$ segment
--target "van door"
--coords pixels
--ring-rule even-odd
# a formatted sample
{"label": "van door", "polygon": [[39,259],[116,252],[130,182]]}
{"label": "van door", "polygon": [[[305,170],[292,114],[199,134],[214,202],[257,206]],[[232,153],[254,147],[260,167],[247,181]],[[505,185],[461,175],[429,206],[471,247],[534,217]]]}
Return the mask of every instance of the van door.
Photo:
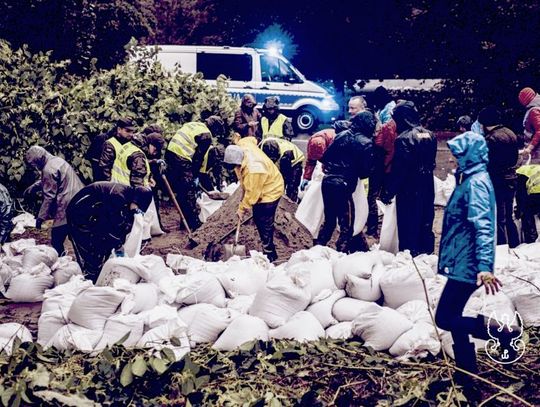
{"label": "van door", "polygon": [[214,84],[217,77],[222,74],[229,78],[228,91],[233,94],[236,92],[240,93],[244,93],[246,88],[252,80],[253,76],[253,59],[251,54],[245,53],[241,54],[223,53],[212,53],[205,51],[197,51],[197,72],[202,72],[205,78],[209,83]]}

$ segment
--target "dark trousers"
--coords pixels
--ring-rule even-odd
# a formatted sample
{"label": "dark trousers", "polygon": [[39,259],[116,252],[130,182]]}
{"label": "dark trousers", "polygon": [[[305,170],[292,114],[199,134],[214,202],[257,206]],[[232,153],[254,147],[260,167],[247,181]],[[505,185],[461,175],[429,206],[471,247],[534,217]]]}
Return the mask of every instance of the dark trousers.
{"label": "dark trousers", "polygon": [[192,168],[192,164],[189,160],[180,158],[173,153],[166,151],[166,158],[168,165],[168,169],[167,173],[169,181],[188,224],[192,230],[199,228],[202,224],[199,218],[199,210],[196,203],[197,197],[197,188],[195,184]]}
{"label": "dark trousers", "polygon": [[[476,355],[474,346],[469,339],[469,334],[480,339],[489,339],[489,335],[485,322],[484,316],[480,315],[476,317],[465,317],[462,315],[465,306],[470,297],[478,287],[474,284],[448,279],[441,296],[437,309],[435,319],[438,327],[451,332],[454,344],[455,365],[472,373],[477,373]],[[456,375],[456,381],[462,385],[466,384],[467,375],[458,372]]]}
{"label": "dark trousers", "polygon": [[302,167],[301,162],[300,164],[294,165],[291,169],[289,173],[283,174],[285,186],[285,190],[286,194],[293,202],[297,202],[298,198],[298,189],[301,181],[302,171]]}
{"label": "dark trousers", "polygon": [[340,234],[336,244],[336,250],[349,254],[353,230],[355,211],[352,195],[353,191],[347,182],[342,178],[330,176],[325,176],[322,182],[322,192],[324,207],[324,213],[325,219],[322,225],[315,243],[323,246],[328,244],[336,227],[339,222],[340,230]]}
{"label": "dark trousers", "polygon": [[63,256],[66,250],[64,247],[64,243],[68,237],[69,229],[68,225],[63,225],[61,226],[56,226],[51,229],[51,245],[58,254],[58,256]]}
{"label": "dark trousers", "polygon": [[258,203],[253,206],[253,219],[258,231],[263,247],[263,252],[268,258],[272,262],[278,258],[276,250],[273,240],[275,215],[279,203],[279,199],[275,201],[267,203]]}
{"label": "dark trousers", "polygon": [[497,210],[497,245],[507,244],[512,248],[519,245],[519,237],[517,229],[513,219],[513,205],[516,192],[516,180],[499,180],[492,178],[495,194]]}
{"label": "dark trousers", "polygon": [[423,253],[432,253],[434,250],[434,234],[432,230],[434,215],[434,186],[432,174],[428,174],[424,179],[419,179],[418,185],[408,185],[409,190],[399,193],[396,197],[396,204],[399,244],[399,251],[410,250],[412,256],[416,256]]}
{"label": "dark trousers", "polygon": [[538,237],[538,232],[536,228],[535,215],[540,215],[540,193],[529,195],[527,192],[526,183],[528,179],[526,176],[518,175],[516,198],[518,208],[518,212],[521,220],[521,224],[523,243],[532,243],[536,241]]}

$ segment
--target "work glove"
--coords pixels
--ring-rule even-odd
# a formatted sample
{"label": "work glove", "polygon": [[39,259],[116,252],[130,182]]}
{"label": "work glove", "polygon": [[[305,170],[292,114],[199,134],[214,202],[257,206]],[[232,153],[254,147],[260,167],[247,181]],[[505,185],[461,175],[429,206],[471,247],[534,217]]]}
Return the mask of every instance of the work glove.
{"label": "work glove", "polygon": [[306,179],[302,180],[302,181],[300,185],[300,190],[303,191],[306,189],[309,184],[310,181]]}
{"label": "work glove", "polygon": [[167,169],[167,164],[165,160],[164,159],[160,159],[156,161],[156,162],[159,168],[160,173],[165,173]]}
{"label": "work glove", "polygon": [[42,227],[42,223],[43,225],[44,220],[40,218],[37,218],[36,221],[36,227],[37,229],[41,229]]}

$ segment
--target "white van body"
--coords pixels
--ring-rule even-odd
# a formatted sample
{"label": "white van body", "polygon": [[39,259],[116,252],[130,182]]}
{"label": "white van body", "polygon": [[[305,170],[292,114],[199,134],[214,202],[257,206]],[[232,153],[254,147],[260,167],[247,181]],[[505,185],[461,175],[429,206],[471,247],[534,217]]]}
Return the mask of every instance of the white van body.
{"label": "white van body", "polygon": [[158,47],[156,57],[165,69],[173,69],[177,65],[182,72],[191,73],[202,72],[206,81],[211,84],[215,84],[217,77],[222,74],[229,78],[228,92],[234,97],[240,99],[244,94],[249,93],[254,95],[260,108],[266,96],[279,96],[281,110],[292,119],[297,132],[309,132],[315,130],[319,123],[327,123],[336,118],[340,112],[339,106],[332,95],[323,87],[307,79],[281,54],[273,53],[267,50],[243,47],[157,45],[148,47],[153,48]]}

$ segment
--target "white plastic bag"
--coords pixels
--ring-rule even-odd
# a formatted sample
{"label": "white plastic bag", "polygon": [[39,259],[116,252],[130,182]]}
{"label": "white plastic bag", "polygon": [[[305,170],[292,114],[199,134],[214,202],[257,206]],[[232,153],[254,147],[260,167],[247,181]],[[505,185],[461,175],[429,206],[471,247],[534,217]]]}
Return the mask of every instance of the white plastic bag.
{"label": "white plastic bag", "polygon": [[299,342],[314,341],[324,337],[325,336],[325,332],[320,323],[311,312],[301,311],[292,316],[287,323],[275,329],[270,330],[269,333],[270,338],[281,339],[292,339]]}
{"label": "white plastic bag", "polygon": [[324,218],[324,206],[322,194],[322,181],[312,180],[299,205],[295,214],[295,218],[302,224],[304,225],[311,234],[313,238],[317,237]]}
{"label": "white plastic bag", "polygon": [[413,323],[409,321],[406,317],[394,310],[387,307],[383,307],[375,312],[367,312],[360,314],[353,322],[353,326],[352,333],[361,337],[365,342],[365,346],[369,346],[378,351],[388,350],[401,335],[413,327]]}
{"label": "white plastic bag", "polygon": [[211,199],[206,193],[202,193],[201,197],[197,199],[197,204],[200,209],[199,217],[200,221],[204,223],[209,217],[219,209],[220,209],[224,201],[222,200]]}
{"label": "white plastic bag", "polygon": [[338,289],[344,289],[346,285],[346,279],[347,275],[353,275],[359,277],[369,278],[373,272],[373,268],[378,260],[377,256],[369,252],[357,252],[341,257],[333,262],[333,274],[336,285]]}
{"label": "white plastic bag", "polygon": [[26,247],[23,251],[22,265],[24,269],[29,269],[42,263],[44,263],[47,267],[51,268],[58,259],[58,254],[56,250],[49,246],[43,245],[37,245],[33,247]]}
{"label": "white plastic bag", "polygon": [[378,304],[374,303],[346,297],[336,301],[332,310],[332,314],[338,322],[353,321],[357,317],[362,315],[367,312],[379,311],[381,308]]}
{"label": "white plastic bag", "polygon": [[135,214],[132,228],[130,233],[127,235],[126,240],[123,246],[124,248],[124,253],[126,257],[134,257],[140,253],[142,244],[144,229],[145,226],[144,217],[142,214]]}
{"label": "white plastic bag", "polygon": [[136,345],[143,335],[144,327],[144,320],[138,315],[129,315],[115,314],[108,318],[105,324],[102,337],[94,349],[100,351],[109,345],[109,347],[117,343],[127,335],[127,338],[121,343],[125,347],[132,347]]}
{"label": "white plastic bag", "polygon": [[245,343],[257,339],[267,341],[269,333],[268,327],[262,319],[249,315],[241,315],[234,319],[221,335],[212,347],[215,349],[223,351],[231,351],[239,347]]}
{"label": "white plastic bag", "polygon": [[126,295],[111,287],[91,287],[81,292],[75,299],[72,304],[68,314],[68,319],[72,322],[83,327],[96,331],[102,331],[108,318],[114,314],[124,299]]}
{"label": "white plastic bag", "polygon": [[380,239],[379,241],[380,249],[394,254],[399,251],[398,229],[397,222],[396,199],[395,197],[390,205],[384,205],[381,201],[376,201],[379,209],[383,214],[383,220],[381,228]]}
{"label": "white plastic bag", "polygon": [[154,236],[159,236],[164,234],[164,231],[161,229],[157,212],[157,209],[153,197],[152,200],[144,215],[144,224],[143,239],[148,239]]}
{"label": "white plastic bag", "polygon": [[55,285],[60,285],[65,283],[69,281],[72,276],[77,275],[82,275],[82,271],[79,265],[76,261],[73,261],[72,257],[68,256],[64,256],[59,258],[57,262],[51,267],[53,278],[54,276]]}
{"label": "white plastic bag", "polygon": [[414,324],[412,328],[405,332],[397,339],[389,350],[390,354],[404,358],[417,357],[426,357],[428,352],[435,356],[440,352],[441,346],[434,328],[431,323],[423,322],[419,322]]}
{"label": "white plastic bag", "polygon": [[309,306],[306,311],[312,313],[317,319],[324,329],[331,325],[339,323],[334,317],[332,313],[333,308],[335,303],[342,298],[344,298],[346,294],[344,290],[337,290],[326,298],[320,301],[314,303]]}
{"label": "white plastic bag", "polygon": [[59,350],[79,350],[85,352],[92,352],[102,335],[102,330],[96,330],[90,329],[71,323],[62,327],[49,341],[45,346],[46,349],[52,347]]}
{"label": "white plastic bag", "polygon": [[12,278],[8,289],[5,296],[14,302],[38,302],[42,301],[45,290],[52,287],[54,283],[54,278],[49,274],[41,274],[35,275],[24,273],[25,274],[20,274]]}
{"label": "white plastic bag", "polygon": [[355,236],[363,230],[367,220],[369,212],[369,208],[366,194],[363,181],[359,179],[357,183],[357,186],[352,196],[352,198],[354,205],[354,209],[355,217],[353,227],[353,236]]}

